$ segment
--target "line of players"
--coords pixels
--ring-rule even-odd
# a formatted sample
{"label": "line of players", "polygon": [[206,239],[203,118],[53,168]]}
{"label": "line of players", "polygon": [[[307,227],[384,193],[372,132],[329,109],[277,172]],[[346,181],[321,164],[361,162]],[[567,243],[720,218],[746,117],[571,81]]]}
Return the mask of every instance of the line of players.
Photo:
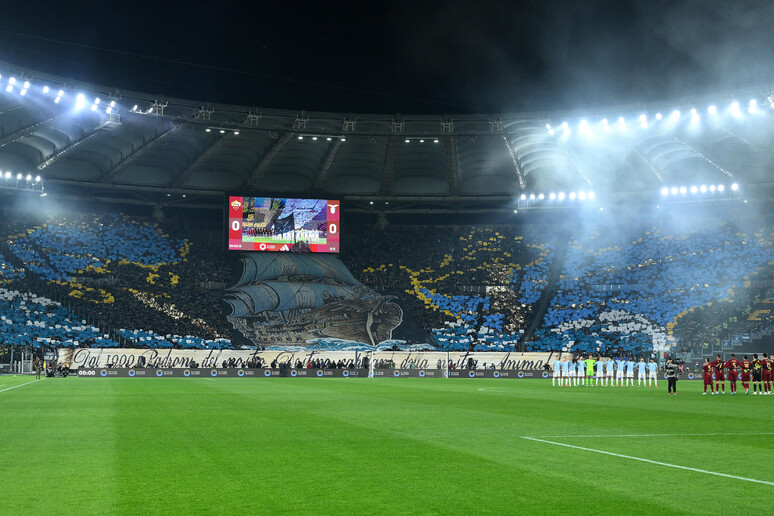
{"label": "line of players", "polygon": [[612,386],[633,386],[635,368],[638,372],[638,386],[658,386],[657,374],[658,366],[656,362],[652,360],[645,362],[644,358],[640,358],[639,362],[629,359],[620,358],[616,359],[608,359],[600,357],[596,359],[590,356],[584,360],[582,356],[574,358],[567,356],[552,362],[553,377],[552,386],[589,386],[593,385]]}
{"label": "line of players", "polygon": [[704,386],[703,396],[707,394],[708,385],[712,395],[725,394],[725,374],[724,370],[728,370],[728,378],[732,395],[737,394],[737,382],[741,372],[741,382],[746,394],[749,394],[750,383],[752,380],[753,395],[771,395],[772,381],[774,377],[774,358],[769,358],[767,353],[763,353],[760,359],[757,354],[753,354],[753,359],[749,360],[747,355],[743,355],[743,360],[738,360],[733,353],[728,361],[724,361],[719,353],[715,360],[711,361],[707,357],[702,367]]}

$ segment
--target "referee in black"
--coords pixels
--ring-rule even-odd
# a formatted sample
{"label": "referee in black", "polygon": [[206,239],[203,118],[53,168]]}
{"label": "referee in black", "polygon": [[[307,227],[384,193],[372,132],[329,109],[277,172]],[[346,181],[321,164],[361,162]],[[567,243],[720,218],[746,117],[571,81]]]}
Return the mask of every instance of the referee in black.
{"label": "referee in black", "polygon": [[668,395],[673,395],[671,394],[678,395],[676,388],[679,370],[679,366],[673,362],[673,358],[669,357],[664,367],[666,373],[668,384]]}

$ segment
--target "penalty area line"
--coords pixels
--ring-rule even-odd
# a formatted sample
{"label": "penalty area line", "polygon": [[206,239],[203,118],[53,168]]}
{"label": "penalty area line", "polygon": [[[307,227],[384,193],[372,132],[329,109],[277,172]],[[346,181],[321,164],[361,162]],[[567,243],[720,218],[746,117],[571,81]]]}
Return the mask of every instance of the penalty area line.
{"label": "penalty area line", "polygon": [[530,437],[520,437],[523,439],[555,445],[579,450],[602,454],[610,456],[622,458],[673,468],[733,479],[774,486],[774,482],[755,479],[733,475],[673,464],[637,457],[584,447],[563,443]]}
{"label": "penalty area line", "polygon": [[34,381],[27,382],[4,389],[0,389],[0,392],[4,392],[10,390],[26,385],[27,385],[41,381],[43,380],[32,380]]}

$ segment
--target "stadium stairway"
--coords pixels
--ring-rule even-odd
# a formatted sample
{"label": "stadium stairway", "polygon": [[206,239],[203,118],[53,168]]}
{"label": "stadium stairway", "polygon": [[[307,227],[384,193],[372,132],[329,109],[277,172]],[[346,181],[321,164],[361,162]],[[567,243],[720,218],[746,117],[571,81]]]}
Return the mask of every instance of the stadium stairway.
{"label": "stadium stairway", "polygon": [[565,231],[556,238],[556,242],[554,250],[554,257],[550,266],[547,284],[538,301],[531,320],[525,331],[523,342],[531,342],[535,332],[541,325],[550,302],[556,294],[556,286],[560,278],[564,265],[565,258],[571,235]]}

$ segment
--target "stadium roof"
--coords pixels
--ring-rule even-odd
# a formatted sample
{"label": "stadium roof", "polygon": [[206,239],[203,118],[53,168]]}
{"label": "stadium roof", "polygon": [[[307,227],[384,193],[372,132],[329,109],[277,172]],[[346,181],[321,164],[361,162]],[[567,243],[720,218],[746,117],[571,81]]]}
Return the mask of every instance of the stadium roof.
{"label": "stadium roof", "polygon": [[0,185],[12,188],[17,174],[41,176],[48,191],[152,204],[197,199],[215,204],[226,192],[281,194],[314,197],[339,197],[362,203],[391,199],[420,203],[467,201],[473,204],[511,202],[523,196],[588,192],[615,195],[631,192],[648,195],[674,187],[697,185],[768,185],[774,171],[771,139],[774,123],[771,91],[762,88],[650,105],[601,108],[592,113],[564,112],[469,115],[376,115],[293,111],[209,103],[117,89],[70,80],[0,62]]}

